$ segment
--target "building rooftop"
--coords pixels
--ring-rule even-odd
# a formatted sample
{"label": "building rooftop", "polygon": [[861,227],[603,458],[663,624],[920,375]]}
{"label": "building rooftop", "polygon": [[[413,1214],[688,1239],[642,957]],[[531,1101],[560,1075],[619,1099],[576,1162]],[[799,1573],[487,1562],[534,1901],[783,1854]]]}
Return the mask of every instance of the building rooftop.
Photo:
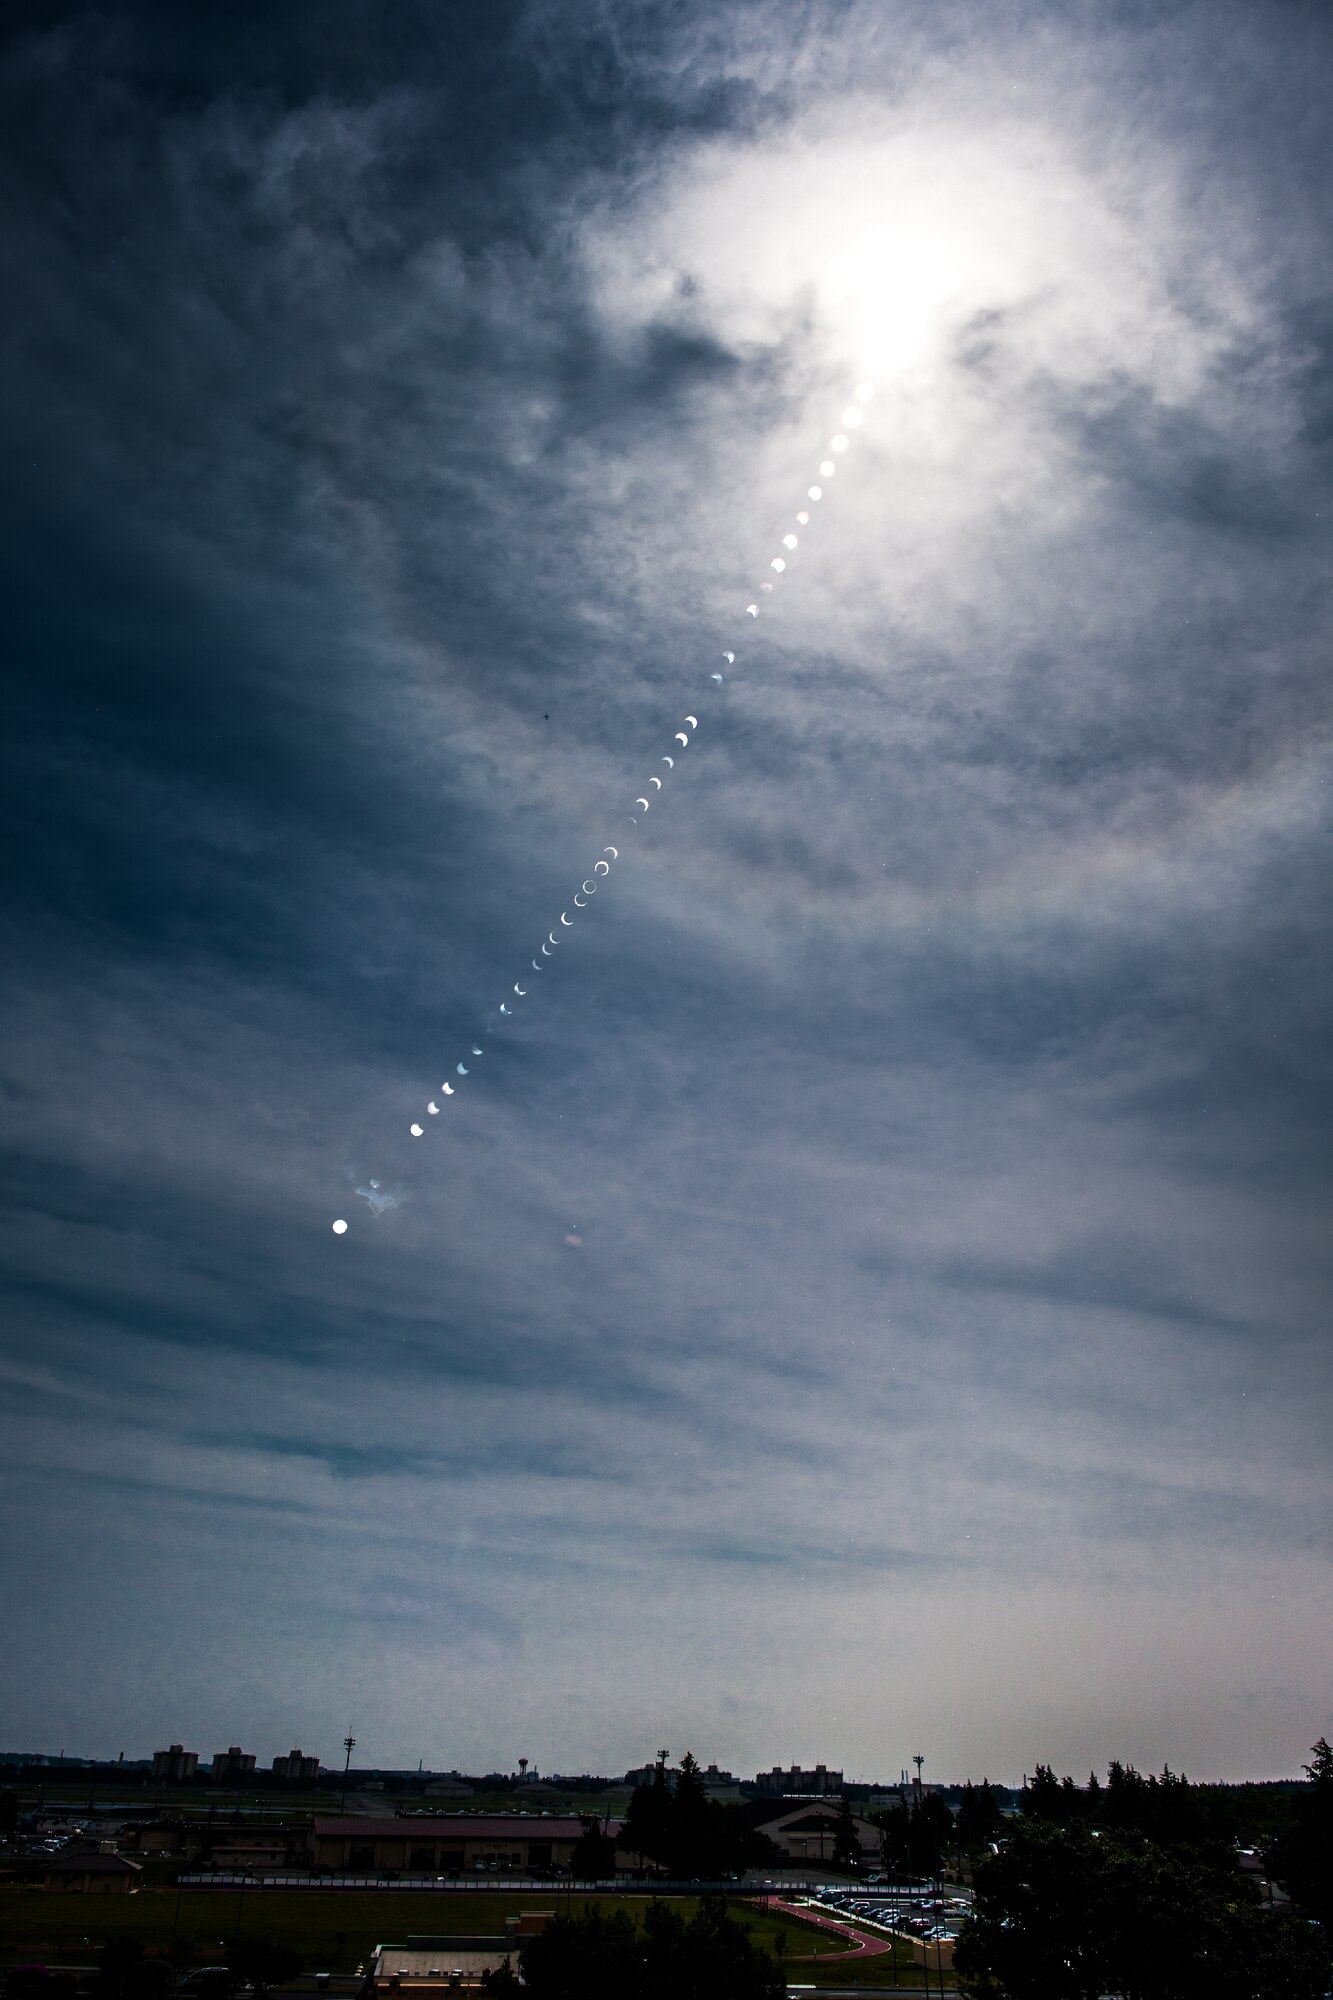
{"label": "building rooftop", "polygon": [[46,1873],[84,1874],[89,1873],[116,1874],[137,1874],[142,1872],[142,1865],[117,1854],[91,1850],[82,1852],[68,1853],[49,1859]]}
{"label": "building rooftop", "polygon": [[[366,1840],[390,1838],[425,1839],[442,1836],[469,1837],[524,1837],[578,1839],[583,1832],[583,1817],[574,1814],[502,1813],[455,1813],[439,1814],[314,1816],[313,1829],[316,1838],[344,1838]],[[613,1817],[609,1823],[613,1834],[618,1830],[620,1822]]]}

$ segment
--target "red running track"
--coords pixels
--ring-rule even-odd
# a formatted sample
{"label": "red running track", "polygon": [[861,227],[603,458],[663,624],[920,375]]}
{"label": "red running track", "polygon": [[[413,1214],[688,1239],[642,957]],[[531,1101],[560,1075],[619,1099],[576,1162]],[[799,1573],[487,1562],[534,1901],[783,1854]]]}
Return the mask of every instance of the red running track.
{"label": "red running track", "polygon": [[[778,1911],[801,1919],[805,1922],[850,1941],[854,1948],[837,1955],[838,1963],[887,1954],[894,1948],[892,1940],[874,1936],[858,1930],[845,1922],[824,1916],[806,1907],[797,1906],[770,1898],[765,1907],[770,1911]],[[801,1962],[814,1959],[818,1954],[788,1954],[788,1962]]]}

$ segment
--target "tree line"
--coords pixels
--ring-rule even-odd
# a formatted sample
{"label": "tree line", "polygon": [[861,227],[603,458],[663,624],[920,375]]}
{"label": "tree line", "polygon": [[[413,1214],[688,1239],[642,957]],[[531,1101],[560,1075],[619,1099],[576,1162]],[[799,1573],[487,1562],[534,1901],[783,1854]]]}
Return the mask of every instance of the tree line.
{"label": "tree line", "polygon": [[1324,2000],[1330,1979],[1329,1935],[1333,1930],[1333,1748],[1321,1737],[1306,1768],[1307,1785],[1292,1795],[1285,1823],[1264,1846],[1268,1875],[1292,1897],[1292,1912],[1264,1909],[1254,1880],[1242,1874],[1215,1787],[1196,1787],[1169,1771],[1152,1778],[1113,1763],[1106,1783],[1081,1788],[1040,1765],[996,1851],[974,1869],[974,1907],[957,1946],[955,1964],[963,1992],[976,2000],[1095,2000],[1112,1993],[1122,2000]]}
{"label": "tree line", "polygon": [[502,2000],[516,2000],[524,1993],[532,2000],[786,2000],[786,1977],[775,1955],[752,1941],[746,1926],[732,1919],[722,1898],[706,1897],[689,1920],[671,1906],[654,1900],[644,1912],[641,1927],[622,1909],[607,1913],[593,1906],[576,1916],[558,1916],[541,1932],[523,1944],[520,1954],[522,1986],[508,1965],[484,1980],[488,1993]]}
{"label": "tree line", "polygon": [[667,1784],[665,1760],[657,1764],[652,1781],[635,1788],[617,1842],[595,1817],[584,1818],[582,1835],[571,1856],[571,1873],[579,1880],[605,1879],[616,1873],[617,1851],[660,1865],[674,1879],[722,1880],[783,1860],[781,1849],[753,1828],[742,1809],[708,1799],[696,1758],[688,1751],[682,1759],[673,1788]]}

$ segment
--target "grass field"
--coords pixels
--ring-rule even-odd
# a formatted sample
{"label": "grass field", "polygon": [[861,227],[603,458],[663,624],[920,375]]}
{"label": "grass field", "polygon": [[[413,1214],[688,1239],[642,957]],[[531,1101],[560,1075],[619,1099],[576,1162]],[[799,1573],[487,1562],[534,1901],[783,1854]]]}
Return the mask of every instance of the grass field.
{"label": "grass field", "polygon": [[[263,1892],[145,1889],[132,1897],[60,1896],[29,1889],[0,1889],[0,1962],[92,1963],[108,1938],[133,1935],[151,1952],[186,1944],[195,1963],[216,1962],[223,1945],[234,1936],[272,1939],[298,1950],[311,1970],[349,1972],[366,1963],[376,1944],[405,1941],[409,1935],[500,1935],[507,1917],[540,1909],[580,1910],[591,1900],[579,1891],[469,1894],[466,1890],[416,1894]],[[818,1985],[860,1985],[871,1991],[888,1984],[921,1985],[921,1976],[901,1955],[896,1976],[891,1957],[849,1962],[829,1937],[791,1916],[766,1913],[750,1904],[736,1903],[735,1912],[771,1950],[779,1931],[784,1933],[791,1982]],[[605,1911],[623,1907],[639,1922],[647,1903],[643,1897],[598,1896],[595,1905]],[[687,1918],[698,1905],[693,1898],[671,1898]],[[819,1948],[819,1960],[797,1956]]]}

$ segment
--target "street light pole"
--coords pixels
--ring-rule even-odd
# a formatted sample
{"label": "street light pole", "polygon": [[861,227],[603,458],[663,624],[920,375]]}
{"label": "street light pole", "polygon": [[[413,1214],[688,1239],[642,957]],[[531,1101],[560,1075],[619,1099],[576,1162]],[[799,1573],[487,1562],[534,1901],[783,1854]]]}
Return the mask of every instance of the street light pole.
{"label": "street light pole", "polygon": [[[922,1772],[924,1761],[923,1753],[914,1753],[912,1760],[916,1767],[915,1791],[916,1795],[916,1808],[920,1824],[924,1819],[924,1794],[922,1780]],[[928,1997],[930,1993],[930,1970],[929,1961],[930,1941],[929,1937],[922,1938],[923,1959],[923,1984],[925,1993]]]}
{"label": "street light pole", "polygon": [[341,1804],[341,1811],[345,1813],[351,1752],[356,1746],[356,1738],[349,1733],[343,1740],[343,1745],[345,1752],[344,1785],[342,1789]]}

